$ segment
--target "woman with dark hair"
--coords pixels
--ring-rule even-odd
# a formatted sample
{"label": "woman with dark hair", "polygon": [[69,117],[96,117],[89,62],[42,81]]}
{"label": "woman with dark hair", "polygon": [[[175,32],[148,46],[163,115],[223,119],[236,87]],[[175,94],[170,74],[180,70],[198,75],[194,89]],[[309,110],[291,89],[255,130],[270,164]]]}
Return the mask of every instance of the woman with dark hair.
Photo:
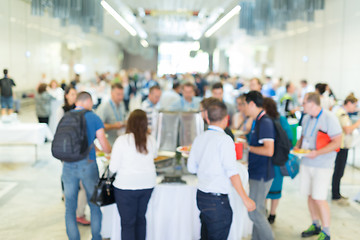
{"label": "woman with dark hair", "polygon": [[156,141],[152,136],[148,134],[148,125],[146,113],[138,109],[132,112],[129,117],[127,123],[126,134],[118,137],[113,146],[109,168],[110,171],[116,173],[116,177],[113,183],[115,190],[115,198],[117,206],[121,219],[121,239],[131,240],[134,239],[138,240],[146,238],[146,220],[145,215],[150,197],[156,182],[156,173],[154,159],[157,155]]}
{"label": "woman with dark hair", "polygon": [[[274,166],[275,173],[275,177],[272,184],[266,199],[271,199],[271,203],[270,214],[268,218],[268,222],[269,221],[271,225],[275,220],[276,212],[281,196],[282,187],[283,183],[283,177],[281,173],[280,168],[279,166]],[[263,107],[267,115],[274,121],[279,121],[282,127],[285,131],[291,143],[293,138],[291,130],[286,118],[284,116],[280,116],[279,112],[277,110],[277,105],[276,103],[273,99],[269,98],[264,98]]]}
{"label": "woman with dark hair", "polygon": [[44,123],[48,124],[49,121],[49,117],[51,113],[51,100],[55,100],[55,98],[48,93],[47,88],[47,84],[43,83],[38,86],[37,93],[35,97],[35,100],[36,114],[38,118],[39,123]]}
{"label": "woman with dark hair", "polygon": [[64,115],[67,112],[75,108],[75,104],[77,95],[77,91],[76,90],[72,85],[65,87],[64,94],[64,105],[58,108],[56,114],[56,125]]}

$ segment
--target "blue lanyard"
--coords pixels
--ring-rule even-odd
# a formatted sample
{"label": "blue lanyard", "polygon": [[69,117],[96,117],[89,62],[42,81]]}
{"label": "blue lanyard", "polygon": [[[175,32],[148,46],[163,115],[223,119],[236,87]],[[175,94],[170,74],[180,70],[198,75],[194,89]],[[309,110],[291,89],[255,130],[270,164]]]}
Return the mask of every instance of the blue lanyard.
{"label": "blue lanyard", "polygon": [[120,112],[119,114],[115,107],[115,105],[111,99],[109,101],[114,113],[116,120],[116,121],[120,122],[121,121],[121,117]]}
{"label": "blue lanyard", "polygon": [[249,142],[251,142],[251,136],[255,128],[256,122],[262,118],[265,114],[264,110],[262,110],[259,114],[255,120],[253,120],[252,126],[249,139]]}
{"label": "blue lanyard", "polygon": [[[323,112],[323,109],[321,109],[321,110],[317,117],[316,116],[316,121],[314,126],[311,132],[310,138],[311,137],[312,137],[318,123],[318,121]],[[309,120],[304,131],[304,136],[306,136],[307,130],[310,122]]]}

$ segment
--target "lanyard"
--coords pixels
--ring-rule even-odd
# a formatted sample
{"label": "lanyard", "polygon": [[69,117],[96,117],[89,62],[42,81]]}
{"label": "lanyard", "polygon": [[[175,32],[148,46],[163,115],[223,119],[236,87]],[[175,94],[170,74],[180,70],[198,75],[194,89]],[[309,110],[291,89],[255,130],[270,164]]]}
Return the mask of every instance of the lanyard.
{"label": "lanyard", "polygon": [[[312,137],[318,123],[318,121],[323,112],[323,109],[321,109],[321,110],[317,117],[316,116],[316,121],[314,126],[311,132],[310,138],[311,137]],[[304,134],[305,137],[307,132],[307,131],[310,121],[308,121],[308,122],[305,129]]]}
{"label": "lanyard", "polygon": [[265,112],[266,111],[262,110],[257,117],[256,120],[253,121],[251,130],[252,132],[255,128],[256,122],[262,118],[265,114]]}
{"label": "lanyard", "polygon": [[116,109],[115,105],[111,99],[109,101],[112,108],[117,122],[120,122],[121,120],[121,114],[119,113],[118,112]]}

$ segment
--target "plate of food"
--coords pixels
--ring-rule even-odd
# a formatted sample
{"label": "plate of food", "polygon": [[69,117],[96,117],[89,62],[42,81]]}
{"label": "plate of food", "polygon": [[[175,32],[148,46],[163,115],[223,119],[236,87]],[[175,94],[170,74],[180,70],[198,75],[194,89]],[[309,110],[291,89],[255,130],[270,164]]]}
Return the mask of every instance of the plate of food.
{"label": "plate of food", "polygon": [[300,157],[300,158],[305,156],[311,152],[311,150],[307,149],[294,149],[289,153],[291,153],[299,157]]}
{"label": "plate of food", "polygon": [[176,148],[176,151],[179,152],[189,154],[191,149],[191,146],[180,146]]}

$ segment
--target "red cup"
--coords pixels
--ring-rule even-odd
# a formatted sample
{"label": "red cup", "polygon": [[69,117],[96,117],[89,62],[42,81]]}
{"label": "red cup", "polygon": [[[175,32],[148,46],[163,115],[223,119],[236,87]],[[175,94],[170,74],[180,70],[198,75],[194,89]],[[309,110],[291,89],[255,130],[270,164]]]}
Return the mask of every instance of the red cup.
{"label": "red cup", "polygon": [[243,143],[241,142],[237,142],[235,143],[236,159],[238,160],[242,159],[243,151]]}

